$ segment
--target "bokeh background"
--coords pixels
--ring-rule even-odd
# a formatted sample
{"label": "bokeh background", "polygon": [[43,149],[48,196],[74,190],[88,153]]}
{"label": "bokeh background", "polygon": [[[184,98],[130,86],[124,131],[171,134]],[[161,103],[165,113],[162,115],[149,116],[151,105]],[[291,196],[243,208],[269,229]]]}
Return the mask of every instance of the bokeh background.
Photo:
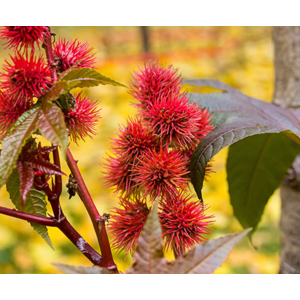
{"label": "bokeh background", "polygon": [[[270,27],[161,27],[157,26],[145,28],[136,27],[51,27],[52,32],[56,33],[56,39],[60,38],[73,39],[77,38],[81,42],[87,42],[97,53],[97,68],[100,73],[124,84],[128,84],[132,73],[149,60],[157,61],[177,67],[184,78],[211,78],[223,81],[249,95],[268,102],[272,100],[274,76],[273,57],[273,48]],[[101,214],[109,211],[119,203],[111,189],[104,187],[103,173],[103,164],[110,148],[110,139],[118,129],[118,124],[126,123],[126,117],[136,115],[136,110],[131,104],[134,100],[123,87],[100,86],[83,90],[83,94],[94,100],[98,99],[102,117],[97,127],[98,133],[93,140],[89,139],[76,145],[70,146],[92,196]],[[56,228],[49,228],[49,232],[55,251],[52,250],[27,222],[0,215],[0,273],[61,273],[51,263],[60,263],[89,266],[90,262]],[[261,223],[253,237],[253,246],[246,238],[237,245],[223,264],[215,273],[220,274],[235,273],[239,274],[250,273],[277,273],[279,266],[279,230],[280,202],[278,190],[276,191],[266,207]],[[224,149],[215,157],[213,165],[214,172],[204,186],[203,195],[205,202],[210,205],[209,213],[215,215],[212,238],[239,231],[242,227],[235,218],[229,200],[225,166],[228,149]],[[69,200],[65,188],[62,197],[62,208],[72,224],[89,243],[97,249],[96,238],[89,218],[78,196]],[[121,252],[118,256],[114,253],[116,263],[123,272],[132,264],[132,257]],[[0,205],[13,208],[4,186],[0,192]],[[0,44],[0,63],[9,58],[9,51]],[[209,92],[208,89],[185,86],[184,89],[193,92]],[[70,174],[64,161],[62,167],[65,173]],[[167,258],[172,259],[172,255],[167,253]],[[68,182],[64,177],[63,185]]]}

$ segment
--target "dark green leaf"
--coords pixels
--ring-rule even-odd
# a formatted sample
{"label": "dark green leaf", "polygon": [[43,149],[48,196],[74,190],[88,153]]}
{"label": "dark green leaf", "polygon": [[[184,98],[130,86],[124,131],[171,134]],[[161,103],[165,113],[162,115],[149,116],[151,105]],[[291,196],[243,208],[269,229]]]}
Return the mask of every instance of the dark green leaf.
{"label": "dark green leaf", "polygon": [[214,272],[217,268],[221,266],[223,262],[236,244],[252,229],[250,228],[234,234],[230,234],[220,238],[210,240],[205,243],[197,245],[185,255],[178,258],[174,261],[170,262],[168,268],[168,273],[173,274],[210,274]]}
{"label": "dark green leaf", "polygon": [[[45,200],[45,193],[41,191],[38,191],[32,188],[27,195],[25,205],[25,211],[32,214],[45,217],[46,215],[46,206],[47,204]],[[18,170],[14,169],[7,182],[6,188],[10,195],[10,198],[15,206],[19,211],[23,211],[21,203],[20,184],[20,180]],[[49,237],[47,227],[43,225],[35,224],[37,223],[30,222],[31,226],[35,229],[53,250],[53,246]]]}
{"label": "dark green leaf", "polygon": [[224,84],[210,80],[185,80],[185,83],[197,85],[209,85],[216,88],[227,89],[228,93],[198,94],[190,93],[190,100],[195,102],[201,106],[206,107],[213,113],[213,122],[216,127],[213,131],[203,138],[194,152],[192,158],[190,166],[192,182],[197,193],[198,197],[202,199],[201,191],[203,183],[205,168],[207,164],[215,154],[225,147],[249,136],[266,133],[276,133],[283,132],[300,144],[300,126],[299,118],[290,110],[284,109],[268,103],[247,96]]}
{"label": "dark green leaf", "polygon": [[287,170],[292,164],[297,154],[300,154],[300,146],[292,140],[282,133],[277,134],[266,134],[249,137],[231,146],[230,145],[227,163],[227,169],[229,190],[231,201],[235,215],[244,228],[251,227],[255,230],[260,220],[268,200],[275,190],[280,184]]}
{"label": "dark green leaf", "polygon": [[94,69],[90,68],[79,68],[77,69],[73,69],[60,76],[60,78],[43,97],[45,101],[56,100],[62,94],[74,88],[81,87],[81,88],[86,87],[91,87],[101,85],[99,84],[106,85],[110,85],[126,87],[126,86],[113,80],[102,75]]}
{"label": "dark green leaf", "polygon": [[60,109],[55,104],[44,102],[40,110],[38,122],[38,127],[42,135],[48,140],[52,143],[61,147],[62,153],[65,158],[66,154],[66,150],[68,143],[68,139],[64,115]]}
{"label": "dark green leaf", "polygon": [[27,138],[33,133],[36,128],[37,121],[39,116],[40,106],[36,106],[23,113],[21,117],[17,121],[15,125],[5,136],[2,142],[2,147],[0,159],[0,188],[4,185],[12,171],[16,166],[16,162],[23,146],[25,143]]}
{"label": "dark green leaf", "polygon": [[77,266],[62,264],[56,264],[58,263],[52,265],[56,267],[65,274],[111,274],[111,272],[107,269],[96,266],[88,267],[81,266]]}
{"label": "dark green leaf", "polygon": [[167,273],[167,261],[164,257],[162,247],[162,240],[161,235],[162,233],[157,211],[157,203],[151,210],[147,218],[147,220],[142,231],[138,240],[137,246],[136,250],[134,254],[134,263],[131,269],[126,272],[132,274],[162,274]]}

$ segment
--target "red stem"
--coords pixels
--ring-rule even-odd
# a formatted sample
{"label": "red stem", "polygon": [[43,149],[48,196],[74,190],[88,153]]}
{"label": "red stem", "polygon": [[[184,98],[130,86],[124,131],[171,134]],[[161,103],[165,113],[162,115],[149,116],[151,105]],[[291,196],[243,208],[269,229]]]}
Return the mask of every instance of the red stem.
{"label": "red stem", "polygon": [[48,185],[48,183],[44,181],[43,177],[43,189],[46,194],[51,205],[53,211],[56,224],[56,227],[60,229],[79,250],[95,265],[103,267],[102,259],[101,255],[94,250],[81,236],[72,226],[68,221],[61,208],[58,195],[52,192]]}
{"label": "red stem", "polygon": [[[73,175],[77,182],[78,186],[78,193],[86,208],[89,214],[93,224],[101,251],[102,255],[101,266],[112,270],[116,273],[118,273],[117,267],[113,260],[109,242],[105,226],[105,220],[102,219],[86,187],[78,168],[76,163],[68,148],[67,150],[67,162],[70,169]],[[54,56],[52,48],[51,36],[44,39],[43,47],[45,50],[48,62],[51,67],[51,75],[53,82],[57,81],[56,65],[54,60]],[[61,178],[56,177],[55,184],[55,192],[58,199],[60,195],[61,191]],[[55,213],[62,212],[60,207],[59,200],[58,200],[58,204],[52,204],[55,203],[50,201],[52,206]],[[58,154],[54,152],[54,159],[55,163],[59,163],[59,159]],[[49,28],[50,35],[51,34],[50,27]],[[47,195],[47,191],[45,190],[45,191]],[[49,201],[50,199],[48,195]]]}
{"label": "red stem", "polygon": [[[58,197],[60,197],[62,190],[62,179],[61,175],[55,175],[55,192]],[[61,168],[58,149],[57,147],[53,152],[54,164],[55,164],[60,168]]]}
{"label": "red stem", "polygon": [[93,224],[101,251],[103,263],[104,267],[111,269],[115,268],[117,271],[117,267],[113,260],[109,242],[105,226],[105,220],[102,219],[92,199],[86,186],[79,170],[77,164],[72,155],[68,147],[66,152],[67,156],[67,163],[73,175],[77,182],[78,188],[78,194],[85,206],[88,212]]}
{"label": "red stem", "polygon": [[43,217],[27,213],[18,211],[16,210],[7,208],[0,206],[0,214],[2,214],[20,219],[30,221],[28,222],[33,222],[38,224],[47,226],[56,227],[57,225],[55,221],[55,220],[45,217]]}
{"label": "red stem", "polygon": [[50,29],[50,26],[49,28],[50,36],[48,37],[49,36],[44,37],[44,42],[42,46],[45,50],[47,58],[48,61],[50,66],[51,72],[51,77],[53,81],[53,84],[56,80],[57,82],[56,64],[54,60],[54,55],[52,49],[52,37]]}

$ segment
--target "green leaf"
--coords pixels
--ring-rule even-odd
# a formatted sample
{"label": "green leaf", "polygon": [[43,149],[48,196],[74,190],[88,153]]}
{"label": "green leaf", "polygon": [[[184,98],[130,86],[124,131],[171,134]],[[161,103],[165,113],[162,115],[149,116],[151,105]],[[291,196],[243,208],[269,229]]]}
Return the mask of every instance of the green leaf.
{"label": "green leaf", "polygon": [[56,263],[52,265],[56,267],[65,274],[112,274],[112,272],[105,268],[103,268],[96,266],[88,267],[80,266],[76,266]]}
{"label": "green leaf", "polygon": [[137,247],[133,257],[134,259],[134,263],[131,269],[126,272],[132,274],[162,274],[167,273],[167,260],[164,258],[162,246],[162,240],[161,235],[162,233],[157,211],[157,204],[155,204],[148,215],[147,220],[142,231],[138,240]]}
{"label": "green leaf", "polygon": [[184,80],[185,83],[201,86],[207,85],[221,89],[227,89],[227,93],[200,94],[190,93],[190,101],[198,104],[203,107],[207,107],[213,114],[213,122],[216,127],[213,131],[203,138],[194,152],[192,157],[190,166],[192,182],[199,198],[202,199],[201,191],[203,184],[205,169],[207,164],[215,154],[225,147],[233,144],[238,141],[247,137],[259,134],[284,132],[288,136],[292,138],[300,144],[300,123],[299,118],[293,111],[281,108],[271,104],[250,97],[222,83],[211,80]]}
{"label": "green leaf", "polygon": [[42,135],[48,140],[52,143],[61,147],[62,153],[65,159],[66,155],[66,150],[68,143],[68,137],[67,132],[64,115],[60,109],[55,104],[44,102],[41,107],[39,114],[38,127]]}
{"label": "green leaf", "polygon": [[169,263],[169,268],[168,273],[173,274],[209,274],[213,273],[216,269],[220,267],[232,249],[251,229],[250,228],[234,234],[230,234],[220,238],[210,240],[202,244],[197,245],[185,255],[177,258],[176,260]]}
{"label": "green leaf", "polygon": [[90,68],[80,68],[78,69],[73,69],[60,76],[60,79],[56,82],[54,84],[49,91],[45,94],[43,98],[45,101],[56,100],[62,94],[74,88],[81,87],[81,88],[86,87],[92,87],[97,86],[101,84],[104,85],[110,85],[126,87],[126,86],[111,79],[102,75],[94,69]]}
{"label": "green leaf", "polygon": [[292,164],[297,154],[300,154],[300,146],[292,140],[282,133],[277,134],[266,134],[249,137],[231,146],[230,145],[227,162],[227,170],[229,190],[231,203],[236,217],[244,228],[253,227],[252,235],[257,227],[269,198],[280,184],[287,170]]}
{"label": "green leaf", "polygon": [[[45,193],[41,191],[36,190],[32,188],[27,195],[26,200],[25,207],[25,211],[34,215],[46,217],[46,206],[47,204],[45,198]],[[20,188],[20,179],[19,174],[17,169],[14,169],[7,182],[6,187],[7,190],[10,195],[10,198],[17,209],[17,210],[22,211]],[[53,246],[49,237],[47,227],[44,225],[37,224],[33,222],[30,222],[31,226],[35,229],[53,250]]]}
{"label": "green leaf", "polygon": [[23,113],[19,118],[12,129],[4,136],[2,143],[2,147],[0,159],[0,188],[5,184],[8,178],[12,171],[16,166],[16,162],[23,146],[25,144],[26,140],[35,130],[39,114],[40,106],[36,105],[29,110]]}

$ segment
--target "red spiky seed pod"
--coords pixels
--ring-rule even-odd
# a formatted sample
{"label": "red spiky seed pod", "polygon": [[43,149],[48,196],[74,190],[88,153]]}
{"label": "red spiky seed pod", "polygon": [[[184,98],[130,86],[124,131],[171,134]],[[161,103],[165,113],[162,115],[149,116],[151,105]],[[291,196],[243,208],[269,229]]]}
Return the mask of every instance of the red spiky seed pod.
{"label": "red spiky seed pod", "polygon": [[134,104],[137,108],[142,110],[146,109],[154,103],[158,97],[166,97],[171,94],[178,95],[180,91],[183,86],[181,83],[182,79],[177,70],[173,69],[171,65],[165,68],[164,66],[160,66],[154,63],[149,63],[145,65],[144,69],[139,68],[139,72],[135,72],[134,76],[132,74],[133,80],[130,86],[130,94],[140,102],[138,104]]}
{"label": "red spiky seed pod", "polygon": [[171,248],[178,255],[182,255],[184,254],[195,245],[207,240],[208,239],[202,235],[212,233],[212,230],[208,226],[212,224],[213,220],[210,220],[215,216],[211,215],[209,216],[205,215],[207,208],[202,205],[198,199],[194,201],[190,200],[195,196],[189,196],[181,193],[176,195],[176,197],[172,199],[166,199],[160,202],[160,207],[159,218],[161,223],[164,241],[164,247],[167,249]]}
{"label": "red spiky seed pod", "polygon": [[81,44],[77,39],[69,41],[66,39],[59,39],[53,46],[53,50],[57,67],[58,67],[59,72],[65,71],[76,63],[80,61],[76,68],[90,67],[92,68],[96,61],[95,54],[90,52],[94,49],[92,48],[88,48],[88,43]]}
{"label": "red spiky seed pod", "polygon": [[106,163],[103,164],[106,170],[103,172],[106,183],[105,186],[108,187],[115,187],[115,194],[119,193],[127,197],[131,195],[138,195],[138,187],[134,181],[134,177],[132,171],[132,164],[126,162],[123,156],[118,155],[115,157],[108,156],[106,159]]}
{"label": "red spiky seed pod", "polygon": [[22,102],[24,103],[32,100],[33,97],[39,97],[43,95],[49,88],[52,82],[51,79],[51,75],[49,67],[44,61],[43,57],[36,58],[32,52],[29,58],[27,54],[23,56],[17,52],[15,57],[10,56],[13,63],[10,63],[5,60],[6,64],[3,69],[4,69],[5,73],[0,73],[1,82],[1,86],[4,90],[8,90],[11,96],[16,99],[16,102]]}
{"label": "red spiky seed pod", "polygon": [[199,141],[213,128],[210,124],[210,116],[206,110],[200,108],[199,106],[189,102],[189,99],[186,94],[173,94],[166,97],[159,97],[153,105],[146,110],[140,112],[140,116],[145,120],[145,124],[152,129],[154,133],[161,138],[164,145],[168,146],[194,149]]}
{"label": "red spiky seed pod", "polygon": [[50,32],[48,27],[44,26],[3,26],[0,30],[0,39],[2,40],[7,39],[8,41],[3,45],[7,45],[6,48],[11,48],[16,51],[22,48],[26,50],[30,47],[34,50],[36,44],[40,49],[40,43],[43,43],[43,39],[46,35],[46,37],[50,37]]}
{"label": "red spiky seed pod", "polygon": [[25,104],[20,102],[16,106],[15,104],[15,100],[11,97],[0,91],[0,140],[3,136],[11,127],[23,113],[24,112],[30,108],[30,103],[26,102]]}
{"label": "red spiky seed pod", "polygon": [[144,191],[144,196],[145,198],[148,194],[153,202],[157,197],[168,198],[166,197],[173,198],[178,193],[178,189],[185,189],[189,180],[186,175],[190,172],[186,168],[187,163],[184,156],[182,156],[181,152],[176,150],[169,151],[165,148],[157,152],[153,151],[139,159],[139,164],[134,169],[134,180],[141,191]]}
{"label": "red spiky seed pod", "polygon": [[120,126],[119,132],[115,134],[117,134],[119,138],[113,139],[112,147],[115,154],[120,155],[124,158],[125,162],[129,162],[135,164],[137,158],[151,150],[156,149],[159,145],[158,139],[152,132],[148,127],[143,126],[141,119],[132,119],[128,118],[126,126]]}
{"label": "red spiky seed pod", "polygon": [[133,198],[132,202],[126,199],[122,198],[120,202],[120,208],[114,208],[115,210],[111,217],[108,229],[109,233],[113,235],[112,246],[120,251],[125,249],[126,253],[135,250],[136,244],[142,230],[146,221],[148,215],[150,211],[146,205],[145,201],[137,198]]}
{"label": "red spiky seed pod", "polygon": [[91,138],[97,133],[95,128],[100,118],[100,110],[102,110],[97,108],[98,101],[91,101],[89,97],[81,97],[82,92],[77,95],[75,95],[75,99],[78,106],[74,109],[68,110],[63,110],[65,116],[65,120],[67,128],[69,132],[70,138],[77,144],[80,139],[84,140],[87,136]]}

